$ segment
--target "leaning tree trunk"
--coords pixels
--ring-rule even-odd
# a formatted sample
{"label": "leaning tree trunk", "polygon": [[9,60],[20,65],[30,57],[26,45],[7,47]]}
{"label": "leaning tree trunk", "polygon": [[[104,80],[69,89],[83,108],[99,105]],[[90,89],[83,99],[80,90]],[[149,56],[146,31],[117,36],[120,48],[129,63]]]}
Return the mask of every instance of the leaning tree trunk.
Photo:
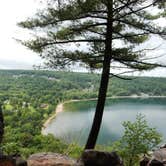
{"label": "leaning tree trunk", "polygon": [[105,45],[105,49],[103,65],[103,69],[101,77],[101,79],[99,91],[97,104],[95,114],[93,121],[92,127],[86,144],[85,149],[94,149],[96,143],[100,128],[101,125],[104,108],[106,97],[108,84],[109,82],[110,69],[110,65],[112,54],[112,30],[113,26],[112,15],[112,0],[108,0],[107,3],[108,13],[107,24],[107,28]]}
{"label": "leaning tree trunk", "polygon": [[3,119],[2,106],[0,104],[0,144],[1,144],[4,132],[4,123]]}

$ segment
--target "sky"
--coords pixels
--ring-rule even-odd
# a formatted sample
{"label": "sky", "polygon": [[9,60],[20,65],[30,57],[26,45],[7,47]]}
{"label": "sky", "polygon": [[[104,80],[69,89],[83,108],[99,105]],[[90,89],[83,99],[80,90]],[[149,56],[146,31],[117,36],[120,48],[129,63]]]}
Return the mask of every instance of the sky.
{"label": "sky", "polygon": [[1,22],[0,35],[0,69],[32,69],[33,64],[38,64],[42,61],[41,60],[38,55],[29,50],[16,41],[15,38],[22,38],[26,37],[27,33],[16,25],[19,21],[25,20],[27,17],[32,16],[35,12],[39,5],[39,3],[37,3],[37,0],[10,0],[0,1],[0,18]]}
{"label": "sky", "polygon": [[[39,56],[35,53],[29,50],[25,47],[16,41],[15,38],[22,39],[26,38],[30,35],[24,29],[17,27],[17,23],[24,20],[28,17],[30,17],[34,15],[36,11],[40,6],[39,0],[5,0],[0,2],[0,19],[1,23],[0,34],[0,69],[33,69],[33,65],[37,65],[42,63],[42,61]],[[152,40],[147,43],[147,48],[149,45],[156,46],[160,44],[161,44],[161,47],[154,52],[153,51],[153,56],[162,54],[166,54],[166,46],[166,41],[164,42],[159,39],[154,37]],[[166,76],[166,69],[156,69],[150,72],[143,73],[143,75],[156,76]],[[163,26],[166,26],[166,20],[159,20],[158,23],[159,24]],[[164,62],[165,62],[166,65],[166,55],[165,56],[165,57],[160,58],[159,61]]]}

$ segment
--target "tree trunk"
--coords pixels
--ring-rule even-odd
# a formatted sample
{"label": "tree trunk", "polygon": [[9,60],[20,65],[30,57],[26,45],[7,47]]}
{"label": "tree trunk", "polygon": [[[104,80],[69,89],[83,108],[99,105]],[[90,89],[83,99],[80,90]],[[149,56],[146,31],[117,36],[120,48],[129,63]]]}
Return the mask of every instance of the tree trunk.
{"label": "tree trunk", "polygon": [[93,121],[92,127],[86,144],[85,149],[94,149],[96,143],[100,128],[101,125],[104,108],[106,97],[108,84],[109,82],[110,69],[110,65],[112,54],[112,29],[113,25],[112,16],[112,0],[108,0],[107,3],[108,12],[107,23],[107,28],[105,45],[105,49],[103,65],[103,69],[101,77],[100,86],[99,91],[97,104],[95,114]]}
{"label": "tree trunk", "polygon": [[0,145],[1,143],[3,138],[4,130],[4,122],[3,118],[2,107],[0,103]]}
{"label": "tree trunk", "polygon": [[131,157],[129,161],[129,166],[133,166],[133,161]]}

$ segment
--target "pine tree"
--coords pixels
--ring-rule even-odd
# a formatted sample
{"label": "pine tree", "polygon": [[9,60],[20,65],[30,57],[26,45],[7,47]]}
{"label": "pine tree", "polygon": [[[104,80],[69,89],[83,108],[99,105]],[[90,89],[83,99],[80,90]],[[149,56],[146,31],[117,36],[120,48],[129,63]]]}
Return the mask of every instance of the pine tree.
{"label": "pine tree", "polygon": [[[140,45],[147,41],[152,35],[156,35],[164,39],[166,34],[166,30],[163,28],[154,24],[154,21],[162,17],[166,17],[165,6],[165,0],[99,0],[51,0],[46,9],[38,12],[34,18],[30,18],[25,21],[19,23],[19,26],[30,29],[36,33],[32,40],[26,41],[22,41],[23,44],[34,51],[40,54],[40,56],[46,60],[46,65],[52,68],[58,69],[78,63],[92,69],[102,69],[101,79],[95,115],[92,127],[85,149],[92,149],[95,145],[101,124],[107,89],[110,75],[120,77],[111,72],[113,68],[124,68],[131,69],[135,71],[151,70],[157,67],[165,67],[164,64],[159,64],[151,61],[153,58],[147,58],[146,53],[147,49],[141,50],[138,49],[138,45]],[[158,9],[158,14],[153,14],[153,9]],[[124,44],[117,46],[117,40]]]}

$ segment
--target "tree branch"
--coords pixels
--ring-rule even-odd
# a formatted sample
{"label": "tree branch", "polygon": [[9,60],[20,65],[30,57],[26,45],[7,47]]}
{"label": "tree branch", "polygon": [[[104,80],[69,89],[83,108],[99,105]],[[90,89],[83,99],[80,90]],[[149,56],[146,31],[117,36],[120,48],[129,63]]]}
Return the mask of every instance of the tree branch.
{"label": "tree branch", "polygon": [[135,78],[131,78],[120,76],[123,74],[136,72],[134,71],[124,71],[126,72],[118,73],[119,74],[110,73],[112,79],[112,77],[114,77],[125,80],[133,80]]}
{"label": "tree branch", "polygon": [[134,14],[138,12],[148,8],[154,5],[158,0],[157,0],[152,3],[148,5],[138,9],[134,11],[135,10],[133,10],[129,12],[124,14],[125,15],[120,15],[120,17],[115,19],[120,19],[127,16],[128,15],[130,15],[134,13]]}
{"label": "tree branch", "polygon": [[115,21],[121,22],[128,25],[140,30],[147,31],[144,33],[155,34],[162,35],[166,35],[166,31],[165,33],[160,31],[157,30],[159,29],[153,29],[155,28],[153,27],[150,28],[154,28],[152,29],[154,30],[147,29],[139,26],[139,28],[137,25],[127,21],[128,20],[117,20]]}
{"label": "tree branch", "polygon": [[143,60],[150,60],[159,58],[165,56],[165,54],[157,56],[147,58],[141,59],[140,58],[141,62]]}
{"label": "tree branch", "polygon": [[114,13],[118,13],[119,15],[119,11],[120,11],[127,7],[128,6],[132,5],[132,4],[137,2],[139,0],[133,0],[135,1],[131,1],[129,4],[129,0],[125,5],[119,7],[119,8],[114,9],[113,12]]}
{"label": "tree branch", "polygon": [[40,43],[35,43],[35,44],[34,46],[32,42],[34,41],[30,41],[29,43],[25,42],[25,43],[21,41],[22,44],[28,47],[33,49],[46,47],[47,46],[59,44],[62,44],[75,43],[90,42],[105,42],[105,40],[101,39],[81,39],[83,40],[79,39],[81,40],[73,40],[59,41],[50,42]]}
{"label": "tree branch", "polygon": [[134,37],[139,36],[148,35],[149,33],[150,32],[136,34],[130,35],[125,35],[124,33],[124,35],[118,32],[114,32],[116,31],[113,32],[119,35],[119,37],[113,37],[113,40],[118,39],[124,39],[122,38],[126,39],[130,37]]}
{"label": "tree branch", "polygon": [[105,22],[101,22],[103,23],[98,23],[86,25],[78,25],[81,27],[75,28],[74,27],[70,29],[73,31],[78,31],[85,30],[89,28],[97,27],[98,26],[102,26],[108,24]]}
{"label": "tree branch", "polygon": [[[124,61],[120,59],[117,59],[116,57],[117,62],[118,60],[119,62],[124,64],[125,65],[130,65],[126,63],[129,62],[134,62],[140,64],[152,66],[157,67],[164,67],[165,69],[166,65],[164,65],[156,63],[152,63],[144,62],[136,60],[124,60]],[[131,63],[131,65],[132,65],[132,64]]]}
{"label": "tree branch", "polygon": [[[39,18],[37,18],[33,20],[25,21],[27,22],[32,25],[27,25],[29,24],[25,25],[24,23],[26,22],[20,22],[18,25],[25,28],[32,28],[41,27],[45,27],[51,25],[55,25],[61,22],[69,21],[73,21],[89,18],[93,18],[102,19],[106,20],[107,18],[107,17],[94,15],[86,14],[87,15],[79,16],[79,18],[77,14],[77,17],[68,18],[59,20],[55,20],[55,17],[51,18],[50,18],[47,20],[46,21]],[[51,21],[48,21],[49,20]]]}
{"label": "tree branch", "polygon": [[143,49],[136,51],[132,52],[135,53],[139,53],[145,51],[153,51],[160,47],[161,45],[161,44],[153,48],[149,48]]}

